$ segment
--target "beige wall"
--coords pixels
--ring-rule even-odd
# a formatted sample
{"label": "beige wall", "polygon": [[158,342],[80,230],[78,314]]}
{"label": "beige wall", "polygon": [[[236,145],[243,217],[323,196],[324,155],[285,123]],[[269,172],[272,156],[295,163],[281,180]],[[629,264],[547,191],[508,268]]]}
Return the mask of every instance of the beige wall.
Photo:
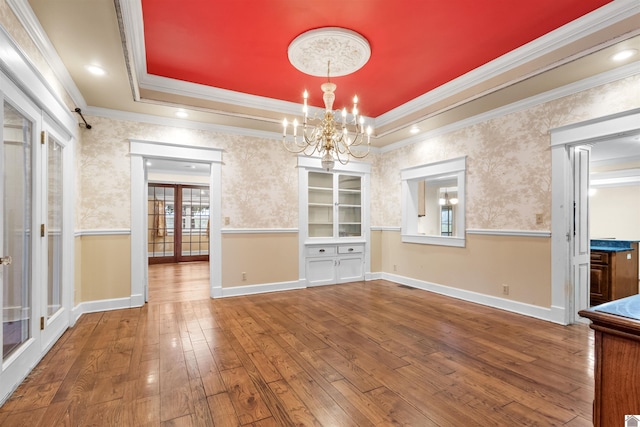
{"label": "beige wall", "polygon": [[78,236],[74,240],[74,282],[75,286],[74,289],[73,302],[74,306],[75,306],[82,302],[81,282],[82,278],[82,238]]}
{"label": "beige wall", "polygon": [[[294,281],[298,281],[298,233],[257,233],[239,234],[223,234],[222,243],[222,288],[260,284],[265,284]],[[246,281],[242,277],[242,272],[246,273]]]}
{"label": "beige wall", "polygon": [[371,272],[382,272],[382,231],[378,230],[375,230],[370,232],[370,264]]}
{"label": "beige wall", "polygon": [[609,187],[602,187],[598,188],[595,194],[589,198],[590,228],[591,238],[613,238],[627,240],[640,240],[640,185],[629,185],[631,186]]}
{"label": "beige wall", "polygon": [[[120,298],[127,298],[131,296],[131,283],[130,279],[131,269],[130,235],[102,235],[100,236],[82,236],[79,244],[81,248],[80,255],[81,270],[80,275],[80,282],[75,285],[80,287],[80,301],[90,301]],[[75,247],[78,248],[78,242]]]}
{"label": "beige wall", "polygon": [[[551,301],[550,285],[551,277],[551,239],[547,237],[531,237],[497,236],[467,234],[465,248],[403,243],[399,232],[384,231],[381,238],[382,258],[382,271],[427,282],[517,301],[543,307],[550,307]],[[502,284],[509,285],[509,295],[502,295]]]}

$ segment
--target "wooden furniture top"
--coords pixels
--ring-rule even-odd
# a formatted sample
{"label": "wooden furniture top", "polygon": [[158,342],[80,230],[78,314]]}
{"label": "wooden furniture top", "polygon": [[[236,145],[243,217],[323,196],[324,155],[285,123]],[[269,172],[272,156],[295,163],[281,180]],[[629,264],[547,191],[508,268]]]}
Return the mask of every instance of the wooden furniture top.
{"label": "wooden furniture top", "polygon": [[640,340],[640,295],[635,295],[613,301],[586,309],[579,312],[580,316],[590,319],[593,323],[591,327],[597,330],[603,327],[619,331],[624,334],[635,335],[637,340]]}

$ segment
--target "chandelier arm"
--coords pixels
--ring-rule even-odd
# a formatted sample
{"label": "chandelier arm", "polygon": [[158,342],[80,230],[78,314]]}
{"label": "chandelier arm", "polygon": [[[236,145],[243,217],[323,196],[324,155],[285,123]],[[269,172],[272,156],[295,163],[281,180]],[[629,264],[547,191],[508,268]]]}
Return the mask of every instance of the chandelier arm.
{"label": "chandelier arm", "polygon": [[340,164],[344,165],[348,164],[349,160],[349,156],[347,154],[346,159],[343,160],[341,157],[341,156],[338,151],[336,151],[336,155],[335,157],[338,161]]}
{"label": "chandelier arm", "polygon": [[283,145],[286,150],[290,152],[298,154],[304,151],[308,146],[309,145],[301,145],[300,143],[294,142],[294,145],[291,145],[291,141],[287,141],[286,138],[283,138]]}
{"label": "chandelier arm", "polygon": [[355,158],[360,159],[365,158],[370,152],[370,146],[368,146],[367,151],[363,154],[362,155],[356,154],[358,152],[350,152],[350,155]]}

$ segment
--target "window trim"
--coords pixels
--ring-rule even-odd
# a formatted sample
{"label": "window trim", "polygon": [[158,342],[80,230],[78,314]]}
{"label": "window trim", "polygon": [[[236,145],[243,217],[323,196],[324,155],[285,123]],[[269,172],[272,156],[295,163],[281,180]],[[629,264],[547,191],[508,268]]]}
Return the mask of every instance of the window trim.
{"label": "window trim", "polygon": [[[466,156],[446,160],[422,165],[401,170],[402,212],[401,232],[402,242],[459,247],[466,247],[465,202],[466,194],[465,190]],[[418,190],[418,182],[427,179],[444,175],[456,175],[458,182],[458,200],[457,209],[454,210],[456,227],[456,234],[452,236],[443,236],[418,234]]]}

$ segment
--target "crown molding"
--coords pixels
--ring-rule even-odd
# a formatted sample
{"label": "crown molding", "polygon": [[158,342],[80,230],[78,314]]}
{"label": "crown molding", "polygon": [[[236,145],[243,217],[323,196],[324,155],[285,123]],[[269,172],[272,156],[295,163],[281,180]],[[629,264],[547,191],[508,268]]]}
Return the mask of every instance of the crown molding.
{"label": "crown molding", "polygon": [[75,105],[83,109],[87,106],[86,102],[54,47],[35,15],[27,0],[7,0],[7,3],[15,14],[25,30],[43,56],[62,85],[73,101]]}
{"label": "crown molding", "polygon": [[402,147],[411,145],[439,136],[503,116],[525,110],[541,104],[578,93],[590,89],[640,74],[637,61],[617,68],[598,75],[551,90],[486,112],[433,130],[425,133],[416,135],[385,146],[380,149],[381,154],[392,151]]}
{"label": "crown molding", "polygon": [[[200,99],[208,101],[237,105],[247,108],[266,110],[287,114],[296,114],[301,115],[302,108],[301,104],[285,101],[218,88],[149,74],[145,72],[140,79],[140,87],[144,89],[152,90],[170,94]],[[313,106],[310,110],[317,110],[319,113],[325,110]]]}
{"label": "crown molding", "polygon": [[109,109],[98,107],[88,107],[82,112],[88,116],[94,116],[108,118],[116,120],[132,121],[137,122],[157,125],[177,127],[196,130],[201,130],[229,134],[234,134],[258,138],[271,139],[282,139],[282,134],[278,132],[271,132],[224,125],[215,124],[203,122],[178,119],[148,114]]}
{"label": "crown molding", "polygon": [[[381,127],[401,119],[414,112],[446,99],[460,92],[471,88],[490,78],[506,72],[570,44],[610,26],[640,12],[640,3],[634,0],[617,0],[604,6],[504,55],[465,74],[380,116],[375,118],[375,127]],[[575,57],[565,58],[565,62],[576,59]],[[549,69],[561,64],[555,63]],[[536,74],[546,70],[536,70]]]}
{"label": "crown molding", "polygon": [[640,168],[631,168],[633,169],[628,169],[604,172],[596,172],[590,174],[590,187],[596,188],[609,187],[636,185],[640,184]]}

